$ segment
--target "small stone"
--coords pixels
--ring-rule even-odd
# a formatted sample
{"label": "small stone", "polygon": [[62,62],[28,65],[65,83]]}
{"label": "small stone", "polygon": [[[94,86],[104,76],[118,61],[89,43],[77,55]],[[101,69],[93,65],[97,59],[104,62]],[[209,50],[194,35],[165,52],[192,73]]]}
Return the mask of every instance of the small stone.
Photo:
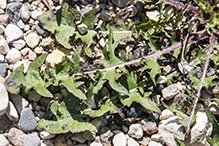
{"label": "small stone", "polygon": [[0,35],[3,34],[3,33],[5,29],[6,28],[2,25],[0,25]]}
{"label": "small stone", "polygon": [[101,127],[100,134],[100,139],[103,145],[110,145],[111,141],[109,135],[111,134],[111,130],[107,127],[103,127],[102,129]]}
{"label": "small stone", "polygon": [[43,48],[41,47],[36,47],[34,50],[35,53],[38,54],[42,54],[43,52]]}
{"label": "small stone", "polygon": [[25,37],[24,38],[27,44],[30,48],[35,48],[38,44],[40,40],[38,35],[35,33],[31,33],[29,34]]}
{"label": "small stone", "polygon": [[161,143],[154,141],[150,141],[148,146],[163,146]]}
{"label": "small stone", "polygon": [[96,118],[91,121],[91,122],[97,129],[99,132],[100,128],[101,128],[107,125],[108,121],[104,118],[98,117],[100,118]]}
{"label": "small stone", "polygon": [[12,100],[12,101],[14,104],[14,105],[18,112],[20,114],[22,110],[26,107],[28,107],[29,104],[28,101],[19,94],[10,94],[10,96]]}
{"label": "small stone", "polygon": [[31,50],[29,50],[28,57],[30,61],[34,61],[37,57],[36,53]]}
{"label": "small stone", "polygon": [[7,0],[1,0],[0,3],[0,7],[1,9],[5,9],[7,5]]}
{"label": "small stone", "polygon": [[159,20],[160,12],[157,10],[151,10],[153,11],[148,11],[146,12],[146,16],[151,20],[158,21]]}
{"label": "small stone", "polygon": [[173,97],[179,93],[178,87],[177,84],[173,84],[161,90],[162,96],[165,98],[163,99],[169,100],[173,98]]}
{"label": "small stone", "polygon": [[125,125],[122,125],[122,131],[126,133],[127,131],[128,133],[129,128]]}
{"label": "small stone", "polygon": [[9,100],[8,93],[4,85],[5,84],[0,83],[0,98],[1,96],[0,101],[0,116],[4,114],[5,113],[7,109],[9,104]]}
{"label": "small stone", "polygon": [[19,116],[16,109],[11,101],[9,101],[9,106],[8,106],[6,114],[10,120],[14,121],[18,121],[19,117]]}
{"label": "small stone", "polygon": [[101,142],[100,141],[100,137],[96,137],[96,139],[89,145],[92,146],[103,146]]}
{"label": "small stone", "polygon": [[142,127],[144,132],[145,130],[146,134],[150,135],[156,133],[158,129],[157,126],[156,122],[152,121],[147,121]]}
{"label": "small stone", "polygon": [[30,50],[30,48],[26,47],[20,51],[22,55],[22,56],[26,56]]}
{"label": "small stone", "polygon": [[[48,139],[45,139],[41,140],[41,146],[54,146],[54,144]],[[70,145],[69,144],[69,146],[70,146]]]}
{"label": "small stone", "polygon": [[54,100],[63,101],[61,100],[65,97],[60,93],[55,93],[54,96]]}
{"label": "small stone", "polygon": [[54,65],[59,63],[61,60],[63,56],[64,56],[66,55],[62,52],[58,50],[54,50],[53,52],[49,54],[46,58],[46,63],[48,64],[49,62],[51,66],[54,67]]}
{"label": "small stone", "polygon": [[89,141],[93,141],[95,139],[96,133],[94,132],[88,131],[84,131],[82,134],[85,139]]}
{"label": "small stone", "polygon": [[171,14],[171,16],[169,17],[173,17],[174,13],[174,7],[170,6],[168,6],[164,9],[163,14],[166,18],[167,17]]}
{"label": "small stone", "polygon": [[139,143],[132,138],[128,138],[127,146],[139,146]]}
{"label": "small stone", "polygon": [[17,22],[17,26],[21,29],[24,29],[25,25],[22,20],[20,20]]}
{"label": "small stone", "polygon": [[36,23],[35,28],[38,34],[44,37],[48,34],[38,23],[37,25]]}
{"label": "small stone", "polygon": [[167,78],[164,76],[159,76],[159,78],[157,80],[157,84],[163,84],[167,83]]}
{"label": "small stone", "polygon": [[21,58],[21,54],[17,49],[13,48],[7,53],[6,58],[7,62],[13,64],[20,60]]}
{"label": "small stone", "polygon": [[8,24],[5,29],[4,34],[8,43],[10,43],[18,39],[23,37],[23,33],[21,29],[17,26],[13,24]]}
{"label": "small stone", "polygon": [[158,134],[154,134],[151,136],[151,140],[156,141],[158,142],[162,140],[162,135]]}
{"label": "small stone", "polygon": [[212,92],[215,98],[219,98],[219,85],[217,85],[213,88]]}
{"label": "small stone", "polygon": [[8,44],[4,38],[1,38],[0,41],[0,54],[5,55],[10,51],[10,49],[8,45]]}
{"label": "small stone", "polygon": [[48,103],[49,105],[50,99],[42,97],[40,100],[40,104],[44,107],[47,107]]}
{"label": "small stone", "polygon": [[12,2],[7,4],[6,12],[9,16],[9,22],[15,24],[19,21],[21,17],[20,16],[20,12],[19,12],[23,4],[20,2]]}
{"label": "small stone", "polygon": [[87,25],[86,25],[83,23],[77,26],[77,27],[81,35],[82,33],[82,35],[85,34],[87,31],[87,27],[88,29]]}
{"label": "small stone", "polygon": [[104,47],[106,44],[106,43],[104,39],[105,38],[101,38],[99,41],[99,44],[103,49]]}
{"label": "small stone", "polygon": [[101,13],[101,15],[99,17],[103,20],[107,22],[109,22],[112,18],[112,14],[111,16],[110,11],[106,10],[102,10]]}
{"label": "small stone", "polygon": [[9,146],[9,142],[8,141],[3,134],[0,134],[0,145],[3,146]]}
{"label": "small stone", "polygon": [[179,117],[175,116],[171,117],[166,120],[162,120],[159,124],[158,129],[158,134],[162,135],[162,140],[166,145],[171,146],[177,146],[175,140],[175,138],[179,138],[177,139],[185,141],[184,140],[184,132],[185,128],[184,127],[177,119],[179,119]]}
{"label": "small stone", "polygon": [[28,94],[28,99],[31,101],[37,102],[40,101],[41,97],[42,96],[35,91],[36,90],[31,90]]}
{"label": "small stone", "polygon": [[31,133],[33,134],[28,134],[26,140],[25,144],[23,145],[26,146],[40,146],[40,140],[38,136],[37,137],[37,133]]}
{"label": "small stone", "polygon": [[6,75],[6,73],[8,65],[7,63],[0,63],[0,75],[3,77],[7,76]]}
{"label": "small stone", "polygon": [[127,7],[127,11],[130,12],[129,18],[130,17],[135,17],[133,16],[137,15],[138,11],[136,7],[133,5],[131,5]]}
{"label": "small stone", "polygon": [[101,104],[98,98],[94,95],[91,97],[90,105],[91,109],[96,110],[94,109],[99,109],[101,106]]}
{"label": "small stone", "polygon": [[35,20],[36,20],[38,16],[42,15],[44,13],[41,11],[35,10],[31,12],[31,17]]}
{"label": "small stone", "polygon": [[4,84],[6,82],[5,78],[0,75],[0,83]]}
{"label": "small stone", "polygon": [[46,131],[41,131],[40,133],[40,137],[43,139],[50,139],[55,137],[55,134],[50,133]]}
{"label": "small stone", "polygon": [[5,60],[4,55],[0,54],[0,63],[3,63]]}
{"label": "small stone", "polygon": [[126,146],[127,144],[127,139],[124,133],[122,132],[119,133],[114,136],[112,141],[113,145],[114,146]]}
{"label": "small stone", "polygon": [[212,132],[212,124],[208,122],[208,118],[206,112],[205,114],[205,110],[201,110],[196,113],[196,117],[194,125],[191,129],[190,134],[190,145],[206,146],[210,146],[210,145],[207,141],[206,136],[210,136]]}
{"label": "small stone", "polygon": [[19,67],[19,66],[24,65],[23,73],[24,72],[25,74],[28,70],[29,66],[31,63],[28,59],[24,59],[26,60],[19,61],[14,64],[14,66],[13,71]]}
{"label": "small stone", "polygon": [[160,117],[161,122],[163,120],[165,120],[171,117],[175,116],[173,112],[168,109],[164,109],[161,114]]}
{"label": "small stone", "polygon": [[28,133],[34,131],[37,125],[37,122],[33,113],[32,110],[28,108],[24,108],[21,112],[20,119],[20,127],[23,132]]}
{"label": "small stone", "polygon": [[20,130],[16,128],[11,128],[8,134],[8,139],[10,142],[11,143],[16,146],[23,146],[25,143],[27,135]]}
{"label": "small stone", "polygon": [[126,6],[130,1],[131,0],[112,0],[112,3],[121,8]]}
{"label": "small stone", "polygon": [[23,30],[26,31],[30,30],[30,25],[26,24]]}
{"label": "small stone", "polygon": [[50,47],[48,48],[52,47],[53,43],[53,40],[49,37],[44,39],[43,39],[41,43],[41,46],[44,47]]}
{"label": "small stone", "polygon": [[26,43],[23,39],[18,39],[20,40],[13,41],[12,44],[16,49],[20,50],[25,47]]}
{"label": "small stone", "polygon": [[143,130],[140,124],[132,124],[129,128],[128,134],[132,137],[135,138],[139,139],[142,138],[143,134]]}
{"label": "small stone", "polygon": [[1,14],[0,17],[0,25],[7,26],[8,22],[9,16],[4,14]]}
{"label": "small stone", "polygon": [[29,6],[28,5],[30,4],[26,3],[24,4],[23,4],[20,10],[20,14],[23,21],[26,22],[29,20],[30,16]]}
{"label": "small stone", "polygon": [[82,133],[76,133],[72,135],[71,138],[72,140],[78,142],[78,143],[82,143],[82,144],[87,140],[83,137]]}
{"label": "small stone", "polygon": [[67,144],[64,136],[63,135],[60,135],[56,136],[54,143],[54,146],[67,146]]}
{"label": "small stone", "polygon": [[217,103],[216,102],[212,102],[211,104],[210,102],[208,109],[211,113],[215,115],[219,115],[219,108]]}

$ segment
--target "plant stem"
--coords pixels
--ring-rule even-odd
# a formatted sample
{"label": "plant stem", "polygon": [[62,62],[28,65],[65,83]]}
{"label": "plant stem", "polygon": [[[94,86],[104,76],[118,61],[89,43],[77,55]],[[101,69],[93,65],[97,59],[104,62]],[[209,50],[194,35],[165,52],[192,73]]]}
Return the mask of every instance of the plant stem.
{"label": "plant stem", "polygon": [[200,97],[201,91],[204,81],[208,66],[211,55],[213,51],[216,40],[216,37],[213,33],[210,39],[210,45],[209,49],[207,53],[206,60],[205,62],[203,71],[201,79],[197,93],[195,99],[194,104],[190,117],[187,127],[186,131],[185,140],[187,146],[189,142],[188,137],[189,139],[189,137],[191,122],[193,117],[195,113],[195,109],[197,105],[199,97]]}

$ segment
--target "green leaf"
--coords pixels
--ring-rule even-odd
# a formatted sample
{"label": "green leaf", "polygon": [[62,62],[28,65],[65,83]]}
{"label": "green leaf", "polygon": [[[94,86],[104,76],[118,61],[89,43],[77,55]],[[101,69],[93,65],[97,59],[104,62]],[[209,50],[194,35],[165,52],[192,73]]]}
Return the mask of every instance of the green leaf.
{"label": "green leaf", "polygon": [[81,24],[82,23],[84,23],[86,26],[87,24],[88,30],[93,30],[94,28],[93,29],[93,24],[95,16],[95,15],[97,11],[96,9],[93,9],[83,15],[82,18]]}
{"label": "green leaf", "polygon": [[91,117],[99,117],[103,115],[108,112],[117,113],[116,107],[112,102],[112,100],[111,102],[109,98],[102,106],[101,104],[101,108],[97,110],[93,110],[87,111],[83,114],[89,115]]}
{"label": "green leaf", "polygon": [[[45,130],[51,133],[55,134],[71,132],[73,133],[77,133],[85,131],[92,131],[97,132],[97,131],[96,127],[91,124],[92,123],[87,122],[82,119],[82,115],[76,115],[72,116],[67,109],[64,102],[62,102],[57,111],[57,102],[54,102],[52,105],[51,107],[54,107],[52,109],[53,114],[55,115],[57,120],[49,120],[41,119],[38,123],[38,125],[41,130]],[[58,116],[57,112],[62,115],[60,115]],[[54,104],[56,105],[53,106],[53,105]],[[61,117],[63,118],[60,118]]]}
{"label": "green leaf", "polygon": [[[122,96],[120,99],[121,103],[126,106],[130,107],[133,102],[136,102],[140,104],[145,108],[149,110],[154,111],[158,113],[161,113],[160,109],[147,97],[145,96],[147,95],[146,93],[144,97],[142,97],[138,91],[133,91],[128,95],[130,96]],[[150,94],[149,92],[148,96]]]}
{"label": "green leaf", "polygon": [[147,70],[145,69],[150,69],[150,71],[146,71],[149,73],[150,77],[152,80],[155,86],[156,84],[155,76],[158,74],[160,74],[161,70],[162,67],[159,65],[156,59],[152,59],[154,60],[143,60],[142,63],[144,66],[142,70],[143,71]]}
{"label": "green leaf", "polygon": [[53,97],[53,96],[47,89],[47,87],[52,83],[48,82],[45,82],[44,78],[43,80],[43,75],[40,74],[40,72],[39,68],[43,63],[46,57],[46,54],[44,54],[39,57],[29,66],[29,70],[25,73],[23,73],[22,74],[23,66],[20,67],[13,72],[10,77],[6,82],[5,85],[8,91],[15,94],[20,90],[21,85],[23,85],[24,93],[27,94],[32,89],[33,89],[38,93],[43,96],[48,97]]}
{"label": "green leaf", "polygon": [[205,111],[208,118],[208,121],[212,123],[213,127],[213,130],[210,137],[213,139],[212,142],[209,138],[207,139],[209,143],[215,145],[215,144],[219,145],[219,126],[217,122],[215,120],[210,112],[209,110],[208,112],[207,108]]}
{"label": "green leaf", "polygon": [[73,48],[72,47],[70,44],[70,36],[74,36],[73,35],[75,32],[75,27],[74,20],[77,15],[79,15],[79,13],[77,10],[73,9],[69,9],[68,5],[65,3],[61,9],[57,11],[56,15],[54,12],[55,11],[49,11],[44,13],[43,15],[39,16],[39,20],[42,24],[43,28],[44,28],[53,33],[54,33],[57,40],[57,41],[65,47],[69,49]]}
{"label": "green leaf", "polygon": [[86,47],[85,50],[86,55],[91,58],[92,56],[92,50],[88,47]]}

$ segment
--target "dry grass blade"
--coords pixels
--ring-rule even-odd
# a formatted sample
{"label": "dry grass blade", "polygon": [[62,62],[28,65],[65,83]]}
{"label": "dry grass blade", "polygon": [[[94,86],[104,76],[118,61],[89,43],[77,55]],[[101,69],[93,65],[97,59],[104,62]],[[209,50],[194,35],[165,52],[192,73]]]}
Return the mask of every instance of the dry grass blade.
{"label": "dry grass blade", "polygon": [[190,129],[192,118],[195,113],[196,105],[197,107],[198,100],[200,96],[201,91],[203,84],[206,74],[210,58],[211,58],[211,55],[213,51],[215,43],[216,43],[216,37],[213,33],[210,39],[210,46],[208,51],[207,54],[206,60],[204,66],[203,72],[201,78],[201,79],[197,93],[195,99],[193,108],[191,113],[189,122],[187,126],[185,138],[185,141],[186,145],[190,145],[188,144],[189,142],[189,137]]}

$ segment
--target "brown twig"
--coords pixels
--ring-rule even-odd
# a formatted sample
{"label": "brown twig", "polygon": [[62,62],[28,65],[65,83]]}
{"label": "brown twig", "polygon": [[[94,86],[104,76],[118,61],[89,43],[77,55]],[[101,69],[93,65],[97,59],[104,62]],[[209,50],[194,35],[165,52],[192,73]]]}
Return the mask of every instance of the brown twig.
{"label": "brown twig", "polygon": [[213,51],[216,40],[216,37],[213,33],[210,39],[210,45],[209,49],[207,53],[206,60],[205,62],[203,71],[201,79],[197,93],[195,99],[194,104],[190,117],[186,130],[185,139],[185,144],[188,145],[189,145],[189,138],[190,128],[193,116],[194,116],[196,107],[198,102],[198,100],[200,96],[201,91],[204,81],[208,66],[211,55]]}

